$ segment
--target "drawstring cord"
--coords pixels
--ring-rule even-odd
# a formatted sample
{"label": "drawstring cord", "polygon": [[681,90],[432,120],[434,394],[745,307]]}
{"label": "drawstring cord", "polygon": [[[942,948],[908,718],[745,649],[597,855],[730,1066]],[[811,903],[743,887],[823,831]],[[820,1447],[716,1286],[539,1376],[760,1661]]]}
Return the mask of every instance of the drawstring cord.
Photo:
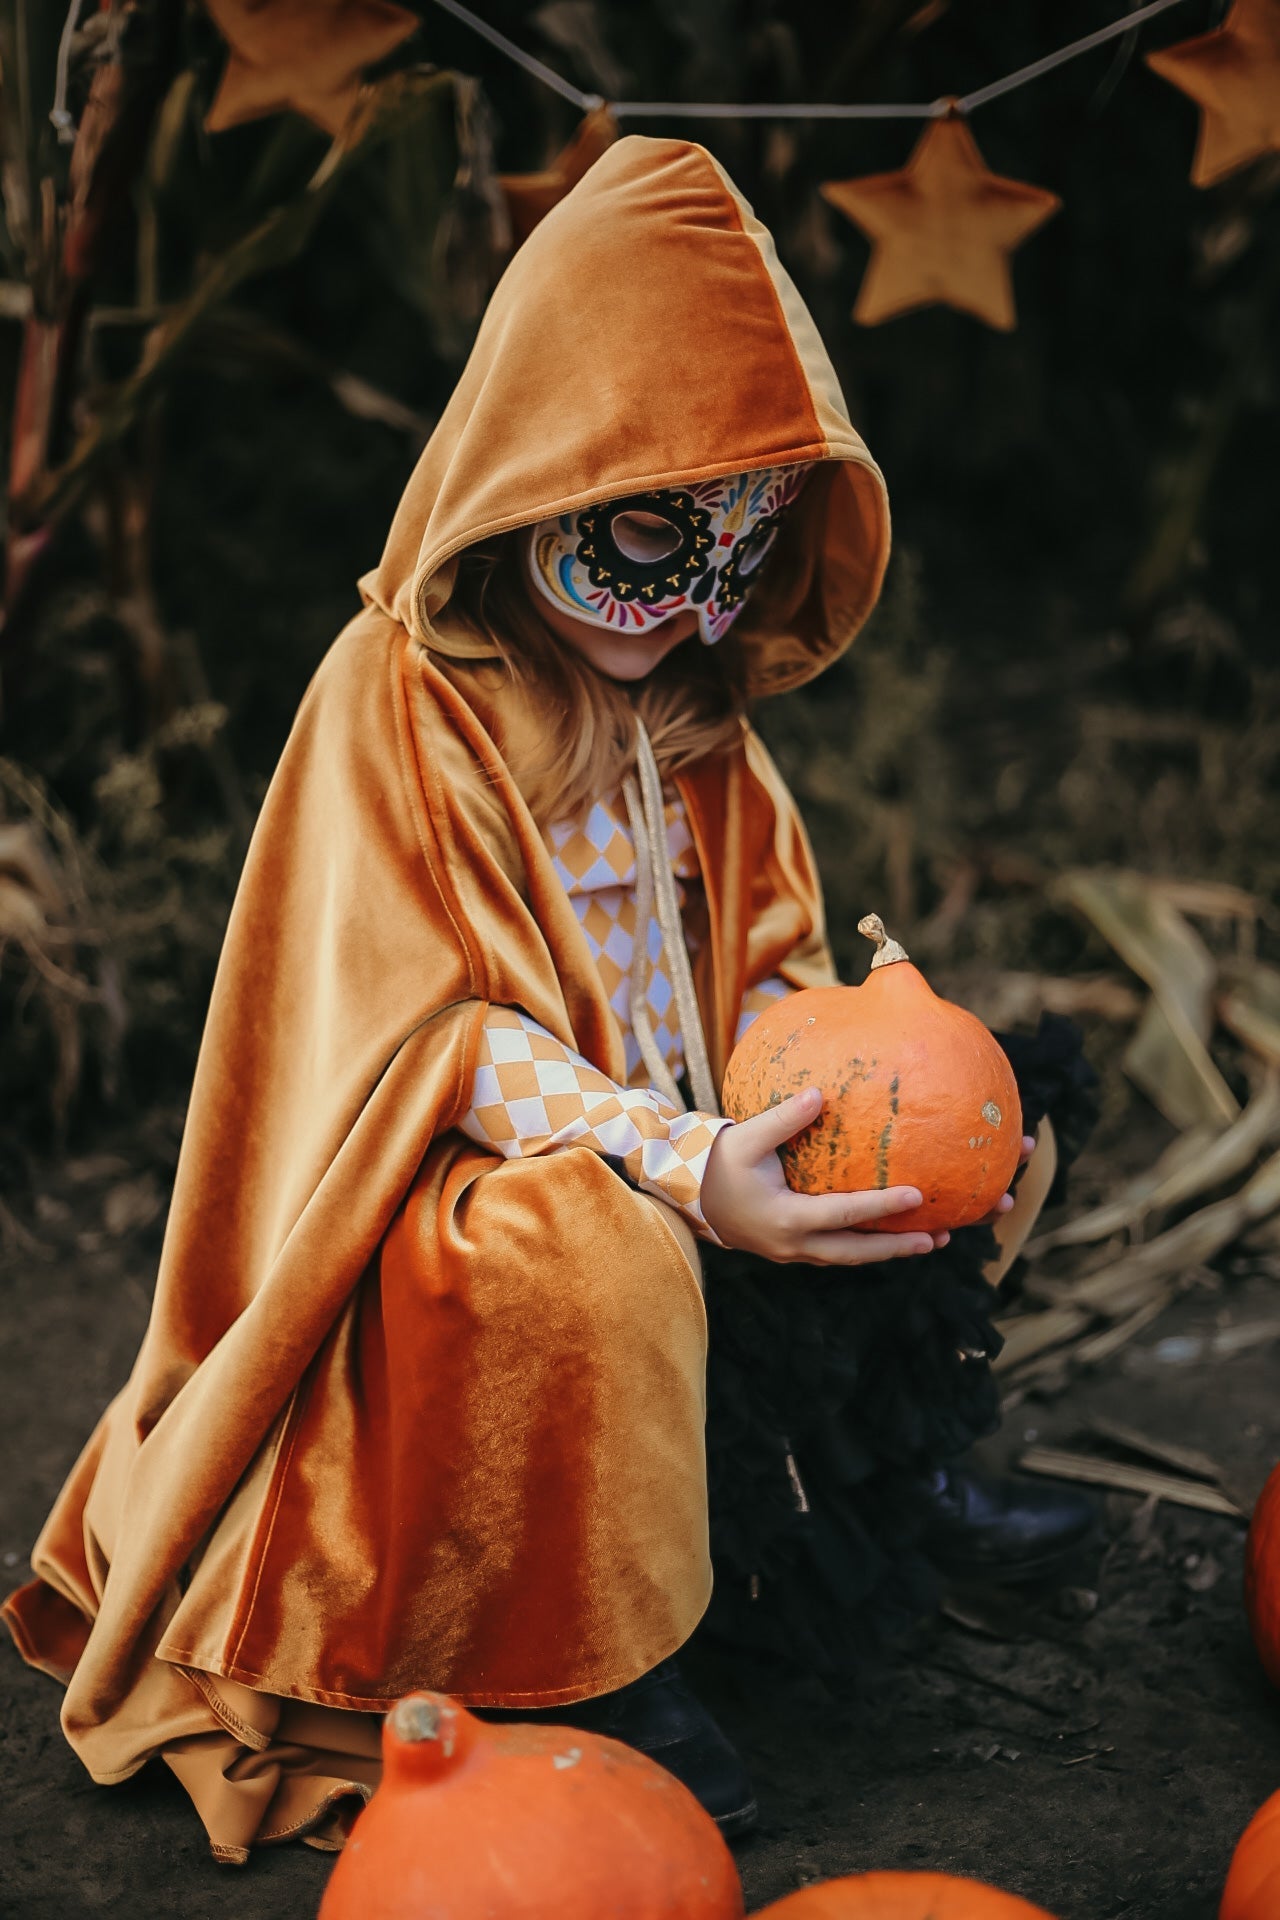
{"label": "drawstring cord", "polygon": [[649,920],[655,910],[673,989],[688,1078],[696,1109],[716,1116],[720,1110],[693,980],[669,855],[661,777],[646,729],[636,716],[636,773],[624,777],[623,790],[636,856],[636,929],[629,983],[629,1013],[641,1056],[655,1088],[679,1107],[684,1105],[669,1069],[658,1048],[647,1010],[651,969],[647,946]]}

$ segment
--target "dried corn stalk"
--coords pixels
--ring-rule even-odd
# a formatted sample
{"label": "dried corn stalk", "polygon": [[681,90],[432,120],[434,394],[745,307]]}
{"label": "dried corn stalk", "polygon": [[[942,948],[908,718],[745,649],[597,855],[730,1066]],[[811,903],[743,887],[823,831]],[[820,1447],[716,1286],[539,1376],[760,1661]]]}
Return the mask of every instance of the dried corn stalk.
{"label": "dried corn stalk", "polygon": [[1027,1258],[1035,1258],[1052,1248],[1096,1243],[1117,1232],[1136,1227],[1147,1215],[1177,1207],[1245,1172],[1260,1151],[1280,1134],[1280,1079],[1270,1074],[1238,1119],[1222,1132],[1198,1126],[1177,1138],[1153,1166],[1136,1177],[1116,1198],[1028,1244]]}
{"label": "dried corn stalk", "polygon": [[1153,999],[1125,1056],[1125,1071],[1180,1129],[1194,1124],[1225,1125],[1235,1118],[1239,1106],[1206,1048],[1214,1019],[1215,962],[1207,947],[1158,882],[1127,872],[1103,873],[1080,869],[1064,874],[1051,890],[1054,897],[1082,911],[1119,955],[1152,989]]}
{"label": "dried corn stalk", "polygon": [[1092,1308],[1109,1319],[1120,1318],[1144,1306],[1153,1285],[1175,1277],[1190,1267],[1204,1265],[1248,1228],[1280,1210],[1280,1153],[1268,1159],[1239,1192],[1200,1210],[1153,1240],[1131,1250],[1115,1262],[1062,1288],[1062,1311],[1071,1306]]}
{"label": "dried corn stalk", "polygon": [[1036,1446],[1026,1449],[1019,1458],[1018,1465],[1026,1472],[1150,1496],[1202,1511],[1243,1517],[1242,1509],[1217,1487],[1175,1476],[1067,1450]]}

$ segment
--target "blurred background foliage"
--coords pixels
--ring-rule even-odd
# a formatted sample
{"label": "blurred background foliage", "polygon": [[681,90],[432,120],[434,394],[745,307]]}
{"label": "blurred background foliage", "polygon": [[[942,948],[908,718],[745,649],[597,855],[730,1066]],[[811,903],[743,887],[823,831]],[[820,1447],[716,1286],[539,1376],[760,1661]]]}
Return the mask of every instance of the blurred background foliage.
{"label": "blurred background foliage", "polygon": [[[226,914],[258,804],[308,676],[354,606],[412,462],[448,395],[511,241],[499,176],[542,168],[574,133],[576,111],[425,0],[418,30],[369,75],[356,113],[335,138],[290,111],[214,134],[203,127],[227,51],[197,0],[113,0],[72,20],[42,0],[0,0],[4,284],[0,289],[0,382],[8,417],[5,616],[0,648],[0,1178],[19,1181],[35,1157],[117,1119],[163,1156],[172,1152]],[[1207,877],[1247,892],[1247,910],[1211,896],[1204,939],[1222,957],[1276,945],[1280,723],[1276,445],[1280,161],[1263,161],[1207,193],[1187,184],[1195,109],[1143,66],[1135,34],[991,105],[974,122],[989,165],[1060,193],[1065,210],[1016,257],[1019,330],[1006,337],[940,308],[862,331],[848,317],[867,247],[817,195],[819,181],[901,165],[917,132],[909,124],[644,123],[644,131],[705,139],[753,200],[814,312],[893,498],[898,546],[883,607],[857,649],[819,684],[759,716],[815,832],[842,966],[860,976],[854,921],[874,904],[943,982],[995,1016],[1062,1002],[1099,1024],[1099,1052],[1137,1006],[1098,927],[1053,890],[1054,875],[1084,865]],[[483,0],[484,16],[589,91],[647,100],[928,99],[978,86],[1059,45],[1065,24],[1047,0],[865,0],[842,10],[764,0]],[[1189,0],[1144,31],[1150,47],[1217,25],[1221,6]],[[1120,0],[1078,0],[1072,33],[1106,23]],[[297,59],[308,60],[320,17],[299,31]]]}

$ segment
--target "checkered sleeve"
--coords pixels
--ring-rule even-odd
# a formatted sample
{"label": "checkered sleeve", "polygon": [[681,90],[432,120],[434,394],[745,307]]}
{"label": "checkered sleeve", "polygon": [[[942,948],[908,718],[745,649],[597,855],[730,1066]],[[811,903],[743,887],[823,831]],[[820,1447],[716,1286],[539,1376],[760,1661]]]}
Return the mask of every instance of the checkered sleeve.
{"label": "checkered sleeve", "polygon": [[718,1131],[730,1122],[699,1112],[679,1112],[653,1089],[620,1087],[519,1009],[493,1006],[486,1016],[469,1110],[458,1126],[469,1138],[507,1158],[530,1157],[577,1144],[621,1161],[634,1184],[675,1206],[700,1236],[720,1244],[702,1215],[699,1193],[710,1150]]}
{"label": "checkered sleeve", "polygon": [[735,1035],[735,1045],[741,1040],[758,1015],[775,1002],[785,997],[794,990],[786,981],[776,976],[772,976],[747,989],[742,1000]]}

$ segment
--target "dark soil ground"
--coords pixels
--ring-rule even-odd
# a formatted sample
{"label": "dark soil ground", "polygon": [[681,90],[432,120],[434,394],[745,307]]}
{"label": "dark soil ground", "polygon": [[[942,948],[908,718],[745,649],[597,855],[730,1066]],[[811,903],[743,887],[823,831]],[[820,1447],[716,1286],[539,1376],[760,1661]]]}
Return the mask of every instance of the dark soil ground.
{"label": "dark soil ground", "polygon": [[[1071,1576],[1081,1584],[1013,1602],[968,1594],[923,1639],[916,1656],[887,1673],[871,1695],[853,1704],[752,1671],[695,1661],[699,1683],[748,1757],[758,1781],[762,1826],[738,1855],[750,1908],[815,1879],[876,1867],[931,1868],[973,1875],[1027,1895],[1066,1920],[1212,1920],[1233,1843],[1253,1810],[1280,1782],[1280,1713],[1252,1656],[1241,1606],[1242,1522],[1109,1495],[1102,1555]],[[187,1920],[297,1920],[314,1914],[331,1861],[300,1846],[260,1854],[244,1872],[215,1867],[185,1797],[159,1766],[122,1788],[94,1787],[60,1736],[54,1685],[23,1667],[6,1639],[0,1650],[7,1704],[0,1736],[0,1913],[15,1920],[181,1916]],[[6,1443],[0,1550],[7,1584],[24,1578],[28,1548],[93,1419],[124,1378],[144,1326],[158,1235],[159,1186],[118,1155],[74,1163],[46,1188],[31,1224],[40,1246],[4,1258],[0,1425]],[[1185,1298],[1107,1368],[1049,1402],[1025,1401],[1009,1414],[994,1453],[1008,1457],[1029,1438],[1066,1443],[1095,1413],[1211,1451],[1246,1508],[1280,1451],[1274,1348],[1262,1343],[1230,1359],[1178,1361],[1168,1339],[1280,1316],[1280,1281],[1257,1265]],[[1082,1184],[1096,1192],[1108,1173],[1097,1155]]]}

